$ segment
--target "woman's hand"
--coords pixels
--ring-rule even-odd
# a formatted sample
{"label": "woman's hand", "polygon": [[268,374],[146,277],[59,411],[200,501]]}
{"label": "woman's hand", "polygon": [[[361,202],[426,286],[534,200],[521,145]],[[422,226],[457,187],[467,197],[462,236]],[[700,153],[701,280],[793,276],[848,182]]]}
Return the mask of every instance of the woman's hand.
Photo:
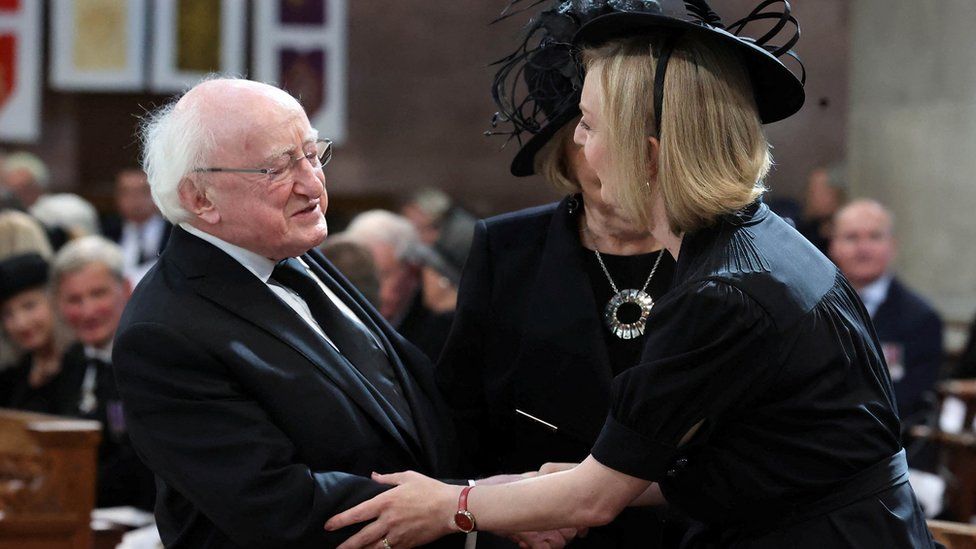
{"label": "woman's hand", "polygon": [[354,524],[376,519],[340,545],[338,549],[351,549],[364,547],[379,548],[388,545],[396,549],[404,549],[427,543],[443,536],[457,531],[453,524],[453,517],[462,487],[445,484],[415,472],[410,471],[385,475],[373,473],[372,477],[376,482],[392,485],[396,487],[331,518],[325,523],[325,529],[332,531]]}

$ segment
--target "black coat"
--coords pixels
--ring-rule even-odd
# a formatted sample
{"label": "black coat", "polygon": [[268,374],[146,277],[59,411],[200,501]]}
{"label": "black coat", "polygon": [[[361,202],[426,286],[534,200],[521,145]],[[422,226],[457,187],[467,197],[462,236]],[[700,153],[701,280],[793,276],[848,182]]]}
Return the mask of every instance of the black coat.
{"label": "black coat", "polygon": [[[415,418],[419,441],[386,415],[356,370],[262,282],[223,251],[179,228],[174,230],[166,250],[135,291],[123,317],[114,347],[114,360],[133,444],[158,477],[156,517],[162,539],[168,547],[332,547],[358,530],[358,526],[327,535],[322,526],[329,517],[385,490],[369,478],[371,471],[390,472],[412,469],[440,477],[450,471],[456,446],[425,357],[398,335],[317,250],[301,258],[382,340]],[[443,544],[459,544],[460,536],[450,536]]]}
{"label": "black coat", "polygon": [[928,411],[923,395],[932,390],[940,372],[943,356],[942,322],[936,311],[918,295],[903,285],[898,279],[894,277],[891,281],[886,298],[879,307],[872,320],[883,349],[889,345],[894,346],[896,356],[886,356],[892,377],[898,411],[904,422],[915,423],[921,419],[918,414]]}
{"label": "black coat", "polygon": [[[587,456],[608,414],[613,373],[592,288],[584,264],[578,233],[578,217],[568,198],[560,202],[479,221],[461,281],[454,326],[437,367],[437,382],[457,416],[468,475],[479,476],[535,470],[545,462],[578,462]],[[573,546],[604,547],[655,547],[660,531],[654,510],[627,510],[627,517],[610,525],[614,531],[594,529],[586,539],[576,541]],[[514,412],[516,408],[558,427],[557,433]],[[652,292],[655,296],[668,286],[670,268],[665,269]]]}
{"label": "black coat", "polygon": [[592,451],[595,459],[615,470],[659,483],[668,501],[700,522],[685,547],[758,549],[921,548],[934,546],[910,485],[890,380],[868,315],[853,289],[830,261],[765,205],[758,204],[683,238],[672,290],[658,303],[648,323],[648,336],[642,363],[615,377],[611,415]]}

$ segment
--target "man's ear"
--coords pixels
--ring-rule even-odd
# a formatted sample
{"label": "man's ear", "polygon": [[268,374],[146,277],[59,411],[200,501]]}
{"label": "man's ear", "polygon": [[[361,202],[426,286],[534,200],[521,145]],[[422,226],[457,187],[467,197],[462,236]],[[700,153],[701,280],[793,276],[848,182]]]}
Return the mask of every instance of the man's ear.
{"label": "man's ear", "polygon": [[180,181],[178,188],[180,202],[184,209],[192,213],[199,219],[208,224],[217,224],[220,220],[220,214],[215,205],[207,195],[206,188],[203,188],[195,182],[189,178],[185,178]]}
{"label": "man's ear", "polygon": [[653,181],[657,179],[659,163],[660,145],[659,139],[655,137],[648,137],[649,156],[650,164],[648,168],[650,177]]}

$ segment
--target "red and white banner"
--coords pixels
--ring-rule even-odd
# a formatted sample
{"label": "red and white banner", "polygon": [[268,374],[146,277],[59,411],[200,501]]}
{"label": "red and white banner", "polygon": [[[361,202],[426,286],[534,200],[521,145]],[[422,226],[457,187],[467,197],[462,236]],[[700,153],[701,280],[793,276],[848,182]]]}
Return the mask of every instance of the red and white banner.
{"label": "red and white banner", "polygon": [[340,144],[346,135],[347,43],[347,0],[263,0],[254,3],[252,53],[255,79],[281,86],[299,99],[309,116],[311,123],[322,135]]}
{"label": "red and white banner", "polygon": [[35,0],[0,0],[0,141],[23,142],[35,142],[40,138],[41,81],[40,76],[41,64],[42,2]]}

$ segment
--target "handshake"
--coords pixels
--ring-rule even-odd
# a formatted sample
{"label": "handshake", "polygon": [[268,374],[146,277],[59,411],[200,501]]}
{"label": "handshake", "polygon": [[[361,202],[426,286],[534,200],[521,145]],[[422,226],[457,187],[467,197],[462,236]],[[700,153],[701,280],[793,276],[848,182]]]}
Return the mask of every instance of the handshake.
{"label": "handshake", "polygon": [[[576,537],[585,537],[588,532],[588,528],[563,528],[558,530],[508,533],[502,532],[494,532],[495,534],[507,537],[519,545],[520,549],[561,549]],[[573,463],[546,463],[537,471],[532,471],[520,474],[507,474],[497,475],[476,481],[476,485],[503,484],[531,478],[571,469],[579,464]]]}
{"label": "handshake", "polygon": [[[369,547],[404,549],[428,543],[440,537],[459,531],[452,518],[457,508],[460,487],[445,484],[412,471],[384,475],[373,472],[372,479],[380,483],[394,485],[394,488],[331,518],[325,524],[325,530],[333,531],[355,524],[373,520],[341,545],[338,549],[351,549]],[[503,532],[497,530],[492,533],[507,537],[523,548],[554,549],[565,547],[573,538],[586,536],[587,528],[561,528],[546,531]],[[491,486],[525,481],[573,469],[579,464],[572,463],[546,463],[539,470],[520,474],[497,475],[476,481],[476,486]]]}

